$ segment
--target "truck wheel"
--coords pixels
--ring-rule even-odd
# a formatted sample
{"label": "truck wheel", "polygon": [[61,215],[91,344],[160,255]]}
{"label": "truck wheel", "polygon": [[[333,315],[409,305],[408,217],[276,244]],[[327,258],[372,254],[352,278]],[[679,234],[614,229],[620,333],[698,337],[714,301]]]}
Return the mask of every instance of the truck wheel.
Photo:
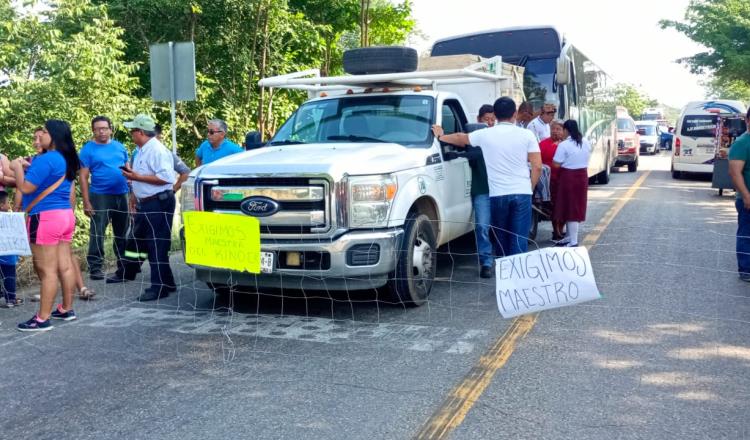
{"label": "truck wheel", "polygon": [[392,274],[388,287],[395,302],[411,307],[419,306],[425,303],[431,290],[435,275],[437,259],[437,242],[430,218],[426,215],[417,213],[410,213],[407,217],[405,224],[405,233],[398,251],[395,270]]}
{"label": "truck wheel", "polygon": [[401,46],[383,46],[381,47],[367,47],[348,50],[343,54],[343,65],[345,72],[355,75],[410,72],[417,70],[418,62],[418,54],[415,49]]}
{"label": "truck wheel", "polygon": [[609,162],[609,160],[607,160],[605,164],[605,169],[597,175],[597,183],[600,184],[605,185],[609,183],[610,181],[610,174],[611,170]]}
{"label": "truck wheel", "polygon": [[672,178],[676,180],[681,178],[681,172],[674,169],[673,165],[671,170],[672,176]]}
{"label": "truck wheel", "polygon": [[628,163],[628,172],[636,172],[637,170],[638,164],[637,160],[636,162]]}

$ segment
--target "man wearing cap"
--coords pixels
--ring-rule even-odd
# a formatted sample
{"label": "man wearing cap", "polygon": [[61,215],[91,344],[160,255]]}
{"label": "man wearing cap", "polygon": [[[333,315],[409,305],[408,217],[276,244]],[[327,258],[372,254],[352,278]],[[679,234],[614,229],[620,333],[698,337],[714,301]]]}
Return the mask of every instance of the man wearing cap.
{"label": "man wearing cap", "polygon": [[[169,252],[171,245],[171,231],[176,202],[173,187],[176,180],[173,167],[173,159],[171,153],[156,137],[154,120],[149,115],[139,114],[132,120],[123,124],[130,130],[131,138],[139,150],[131,166],[126,165],[121,172],[131,183],[132,188],[131,199],[131,206],[135,206],[133,233],[135,240],[145,244],[151,271],[151,286],[140,295],[139,301],[150,301],[165,297],[171,292],[176,291],[176,284],[169,263]],[[133,259],[126,251],[124,270],[108,278],[107,283],[122,282],[132,280],[140,265],[138,258]]]}
{"label": "man wearing cap", "polygon": [[538,142],[539,142],[550,137],[550,123],[554,118],[557,111],[555,103],[547,102],[543,106],[540,114],[525,126],[529,130],[536,136]]}
{"label": "man wearing cap", "polygon": [[208,120],[208,128],[207,132],[208,138],[199,147],[196,152],[196,166],[204,165],[230,155],[242,152],[242,148],[233,142],[226,138],[226,133],[228,129],[226,122],[219,119]]}

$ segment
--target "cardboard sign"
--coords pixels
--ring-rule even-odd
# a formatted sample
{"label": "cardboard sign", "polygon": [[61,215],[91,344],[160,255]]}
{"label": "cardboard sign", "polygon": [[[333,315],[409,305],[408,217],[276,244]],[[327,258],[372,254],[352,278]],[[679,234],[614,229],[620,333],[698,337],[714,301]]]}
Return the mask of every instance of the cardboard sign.
{"label": "cardboard sign", "polygon": [[249,216],[196,211],[191,211],[183,213],[183,219],[185,231],[185,260],[189,264],[254,273],[260,273],[260,224],[257,218]]}
{"label": "cardboard sign", "polygon": [[25,256],[31,255],[24,215],[23,213],[0,212],[0,256],[14,255]]}
{"label": "cardboard sign", "polygon": [[503,318],[510,318],[521,315],[580,303],[600,298],[600,294],[596,285],[592,267],[586,247],[553,247],[502,258],[496,259],[496,292],[498,308]]}

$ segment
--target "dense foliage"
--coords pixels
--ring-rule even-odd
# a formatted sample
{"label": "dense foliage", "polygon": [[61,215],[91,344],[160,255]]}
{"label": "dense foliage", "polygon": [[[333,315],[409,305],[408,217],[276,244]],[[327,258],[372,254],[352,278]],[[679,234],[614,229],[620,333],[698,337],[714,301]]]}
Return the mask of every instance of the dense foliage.
{"label": "dense foliage", "polygon": [[691,0],[684,17],[684,21],[664,20],[660,22],[662,27],[675,29],[701,45],[705,46],[707,50],[680,60],[691,68],[692,73],[706,73],[711,75],[711,79],[707,85],[710,95],[726,98],[750,99],[750,3],[746,0]]}

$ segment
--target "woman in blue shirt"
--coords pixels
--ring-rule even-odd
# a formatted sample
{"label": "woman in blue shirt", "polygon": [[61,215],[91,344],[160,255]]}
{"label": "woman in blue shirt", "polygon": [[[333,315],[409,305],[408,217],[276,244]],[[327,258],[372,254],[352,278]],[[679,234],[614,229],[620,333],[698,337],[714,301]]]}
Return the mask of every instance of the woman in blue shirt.
{"label": "woman in blue shirt", "polygon": [[[37,157],[30,165],[24,159],[16,159],[12,164],[18,190],[23,194],[22,207],[28,214],[27,225],[35,269],[41,281],[39,311],[29,320],[18,325],[19,331],[45,331],[51,329],[50,317],[67,321],[77,319],[73,309],[73,291],[75,282],[71,259],[71,242],[75,226],[75,217],[70,200],[70,192],[79,169],[80,163],[72,138],[70,127],[67,122],[58,120],[48,120],[45,124],[41,137],[41,146],[48,152]],[[53,309],[57,288],[59,281],[62,285],[63,302]]]}

